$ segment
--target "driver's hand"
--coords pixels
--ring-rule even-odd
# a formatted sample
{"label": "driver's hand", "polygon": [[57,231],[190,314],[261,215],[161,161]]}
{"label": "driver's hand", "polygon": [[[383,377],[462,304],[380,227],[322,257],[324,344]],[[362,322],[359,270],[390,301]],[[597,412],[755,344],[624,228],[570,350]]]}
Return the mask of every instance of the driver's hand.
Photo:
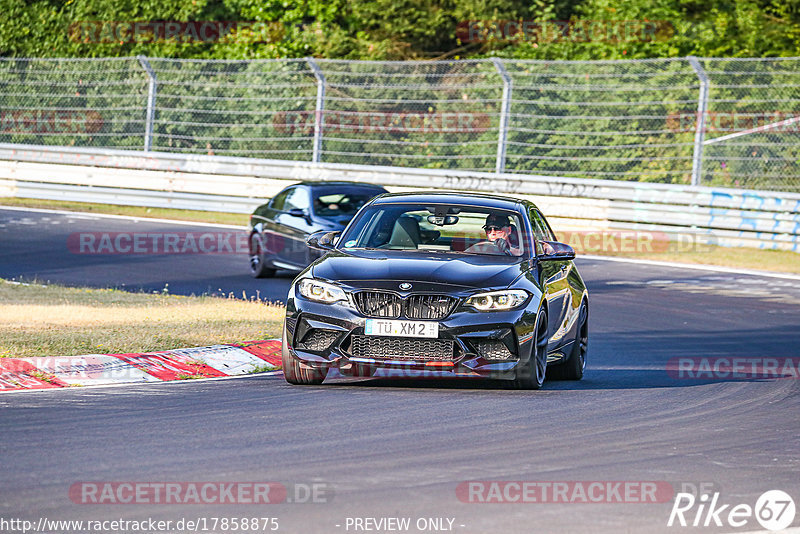
{"label": "driver's hand", "polygon": [[502,238],[499,238],[493,242],[496,247],[503,253],[507,255],[511,255],[510,247],[506,239]]}

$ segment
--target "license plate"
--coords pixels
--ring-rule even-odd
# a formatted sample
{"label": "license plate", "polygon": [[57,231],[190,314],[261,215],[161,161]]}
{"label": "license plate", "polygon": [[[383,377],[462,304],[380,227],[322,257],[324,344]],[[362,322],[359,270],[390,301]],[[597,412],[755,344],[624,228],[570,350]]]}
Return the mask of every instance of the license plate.
{"label": "license plate", "polygon": [[365,331],[365,335],[382,336],[416,337],[429,338],[438,338],[438,323],[434,322],[429,322],[397,320],[366,319]]}

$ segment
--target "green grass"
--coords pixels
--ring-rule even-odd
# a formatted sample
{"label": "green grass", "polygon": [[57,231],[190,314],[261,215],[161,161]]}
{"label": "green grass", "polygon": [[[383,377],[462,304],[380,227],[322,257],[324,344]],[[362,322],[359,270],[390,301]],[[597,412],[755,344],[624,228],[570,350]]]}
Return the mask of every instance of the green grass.
{"label": "green grass", "polygon": [[121,290],[73,288],[54,285],[21,284],[0,279],[0,357],[64,356],[68,355],[143,352],[275,338],[279,337],[284,311],[284,307],[253,300],[249,301],[208,296],[194,297],[125,292]]}

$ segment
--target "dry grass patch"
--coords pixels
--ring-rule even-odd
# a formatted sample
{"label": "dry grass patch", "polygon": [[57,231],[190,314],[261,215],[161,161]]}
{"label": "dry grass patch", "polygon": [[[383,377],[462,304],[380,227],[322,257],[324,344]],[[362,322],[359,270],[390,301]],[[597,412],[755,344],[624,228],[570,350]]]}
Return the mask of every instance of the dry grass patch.
{"label": "dry grass patch", "polygon": [[0,280],[0,357],[58,356],[99,353],[145,352],[279,337],[284,311],[283,307],[262,302],[213,297],[192,297],[123,292],[118,290],[71,288],[56,286],[27,285]]}
{"label": "dry grass patch", "polygon": [[673,263],[697,264],[798,274],[800,270],[800,253],[787,250],[774,250],[740,247],[726,247],[696,242],[687,234],[682,241],[670,241],[662,240],[657,232],[626,230],[602,230],[584,229],[582,230],[562,230],[556,234],[559,239],[573,247],[578,255],[610,256],[659,261]]}
{"label": "dry grass patch", "polygon": [[[690,251],[671,251],[644,253],[623,253],[587,251],[586,254],[622,257],[678,263],[698,264],[796,274],[800,274],[800,253],[790,251],[757,249],[753,248],[738,248],[715,246],[702,246],[702,250]],[[577,251],[579,255],[582,251]]]}

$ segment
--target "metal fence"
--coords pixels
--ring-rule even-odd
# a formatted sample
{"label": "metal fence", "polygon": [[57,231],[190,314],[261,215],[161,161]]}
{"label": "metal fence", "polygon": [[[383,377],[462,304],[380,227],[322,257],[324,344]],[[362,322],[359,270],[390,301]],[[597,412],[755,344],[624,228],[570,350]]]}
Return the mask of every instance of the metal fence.
{"label": "metal fence", "polygon": [[113,59],[0,59],[0,143],[10,143],[141,150],[351,164],[526,174],[800,192],[800,58],[760,59],[687,58],[622,61],[579,61],[485,60],[377,62],[306,59],[230,61],[162,59],[140,57]]}

